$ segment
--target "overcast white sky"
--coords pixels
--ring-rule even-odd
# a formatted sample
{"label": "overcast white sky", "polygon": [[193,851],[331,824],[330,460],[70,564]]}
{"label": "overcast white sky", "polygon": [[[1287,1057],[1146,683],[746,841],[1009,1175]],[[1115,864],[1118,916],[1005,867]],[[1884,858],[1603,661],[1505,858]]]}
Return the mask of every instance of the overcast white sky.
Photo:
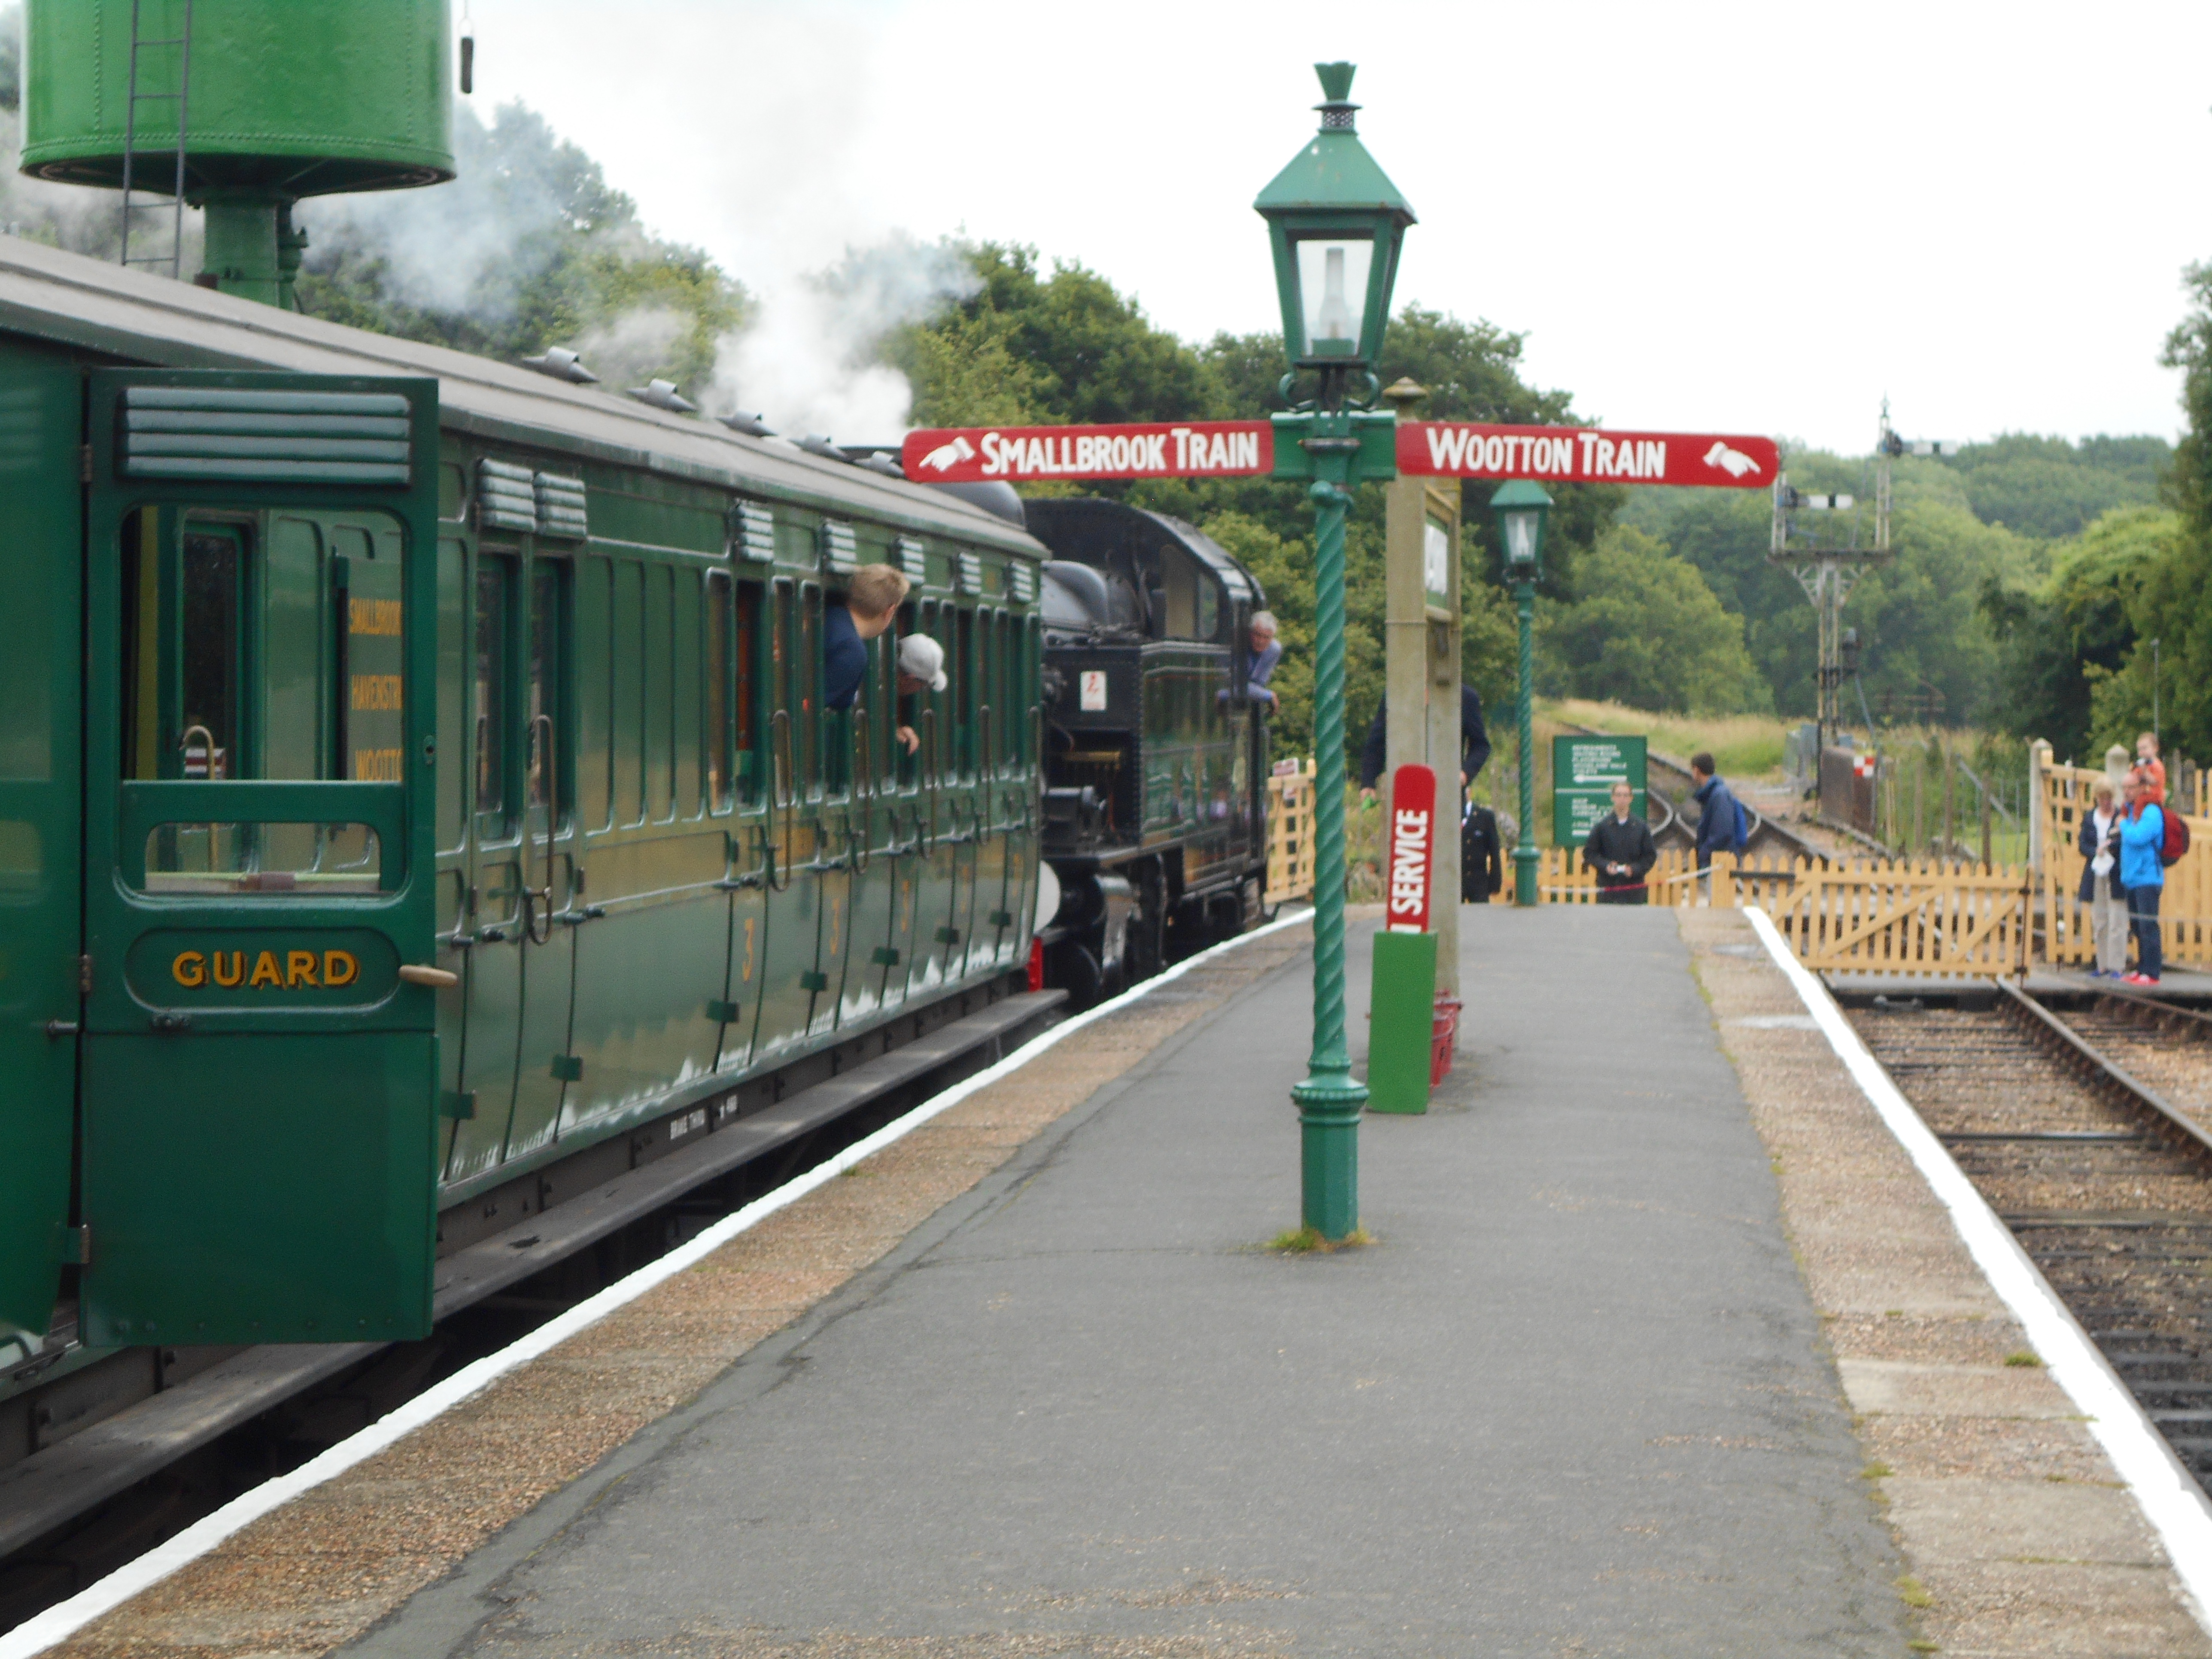
{"label": "overcast white sky", "polygon": [[478,40],[477,111],[520,97],[599,158],[658,232],[702,245],[750,283],[817,267],[893,229],[1014,240],[1100,269],[1163,325],[1192,338],[1275,325],[1265,236],[1250,200],[1311,131],[1315,60],[1354,59],[1362,137],[1418,210],[1396,296],[1527,332],[1528,375],[1613,427],[1774,434],[1863,453],[1885,392],[1905,434],[1972,440],[2005,430],[2174,434],[2177,380],[2155,358],[2182,307],[2181,268],[2212,247],[2212,4],[1674,4],[1604,0],[1516,5],[1115,0],[1109,5],[901,0],[470,0]]}

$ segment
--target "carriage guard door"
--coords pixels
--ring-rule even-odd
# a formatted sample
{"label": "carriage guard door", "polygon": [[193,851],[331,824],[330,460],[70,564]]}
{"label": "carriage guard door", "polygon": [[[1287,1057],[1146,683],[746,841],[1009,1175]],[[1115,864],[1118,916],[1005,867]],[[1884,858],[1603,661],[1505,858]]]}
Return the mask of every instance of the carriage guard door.
{"label": "carriage guard door", "polygon": [[429,1328],[436,1109],[432,838],[434,712],[437,390],[434,380],[101,370],[89,380],[87,571],[85,936],[82,1185],[83,1336],[91,1344],[333,1341],[420,1336]]}

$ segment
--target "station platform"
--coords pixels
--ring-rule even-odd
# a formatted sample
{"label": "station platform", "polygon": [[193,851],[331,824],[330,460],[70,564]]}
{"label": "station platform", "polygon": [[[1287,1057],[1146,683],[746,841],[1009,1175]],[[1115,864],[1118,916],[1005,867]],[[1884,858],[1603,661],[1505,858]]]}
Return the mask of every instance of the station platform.
{"label": "station platform", "polygon": [[[1302,950],[1070,1112],[847,1285],[503,1533],[346,1650],[354,1655],[1110,1655],[1901,1654],[1907,1638],[1898,1557],[1866,1483],[1847,1406],[1779,1216],[1776,1184],[1669,910],[1487,914],[1465,929],[1466,1000],[1481,1017],[1427,1116],[1367,1120],[1361,1145],[1364,1248],[1299,1257],[1267,1248],[1297,1218],[1297,1133],[1288,1091],[1305,1069],[1310,956]],[[1362,1030],[1370,923],[1353,934],[1353,1030]]]}

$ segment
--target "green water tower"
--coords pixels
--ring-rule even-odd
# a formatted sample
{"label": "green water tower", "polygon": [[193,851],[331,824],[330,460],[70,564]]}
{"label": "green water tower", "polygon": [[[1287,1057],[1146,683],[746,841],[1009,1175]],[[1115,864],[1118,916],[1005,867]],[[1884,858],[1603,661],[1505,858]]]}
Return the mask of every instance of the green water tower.
{"label": "green water tower", "polygon": [[27,0],[21,171],[49,180],[122,189],[126,259],[154,233],[140,198],[158,194],[165,211],[181,168],[185,199],[205,210],[205,268],[198,280],[243,296],[293,309],[292,284],[304,240],[289,224],[292,204],[310,195],[423,186],[453,178],[448,60],[449,0],[345,0],[328,5],[295,0]]}

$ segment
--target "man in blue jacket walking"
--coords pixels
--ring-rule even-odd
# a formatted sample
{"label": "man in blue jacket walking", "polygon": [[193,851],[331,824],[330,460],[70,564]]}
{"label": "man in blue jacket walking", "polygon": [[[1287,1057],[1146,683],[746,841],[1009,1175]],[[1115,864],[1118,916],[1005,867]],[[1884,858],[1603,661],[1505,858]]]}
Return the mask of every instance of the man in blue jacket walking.
{"label": "man in blue jacket walking", "polygon": [[2129,910],[2137,944],[2137,970],[2124,975],[2124,982],[2139,985],[2158,984],[2162,974],[2162,945],[2159,914],[2163,883],[2164,810],[2154,798],[2153,787],[2142,772],[2130,772],[2122,784],[2126,810],[2119,828],[2121,884],[2126,888]]}
{"label": "man in blue jacket walking", "polygon": [[1698,867],[1701,878],[1708,876],[1712,855],[1717,852],[1737,853],[1741,849],[1738,836],[1740,812],[1738,804],[1725,782],[1716,775],[1714,758],[1709,751],[1699,751],[1691,758],[1692,798],[1698,803],[1700,813],[1697,829],[1696,850]]}

